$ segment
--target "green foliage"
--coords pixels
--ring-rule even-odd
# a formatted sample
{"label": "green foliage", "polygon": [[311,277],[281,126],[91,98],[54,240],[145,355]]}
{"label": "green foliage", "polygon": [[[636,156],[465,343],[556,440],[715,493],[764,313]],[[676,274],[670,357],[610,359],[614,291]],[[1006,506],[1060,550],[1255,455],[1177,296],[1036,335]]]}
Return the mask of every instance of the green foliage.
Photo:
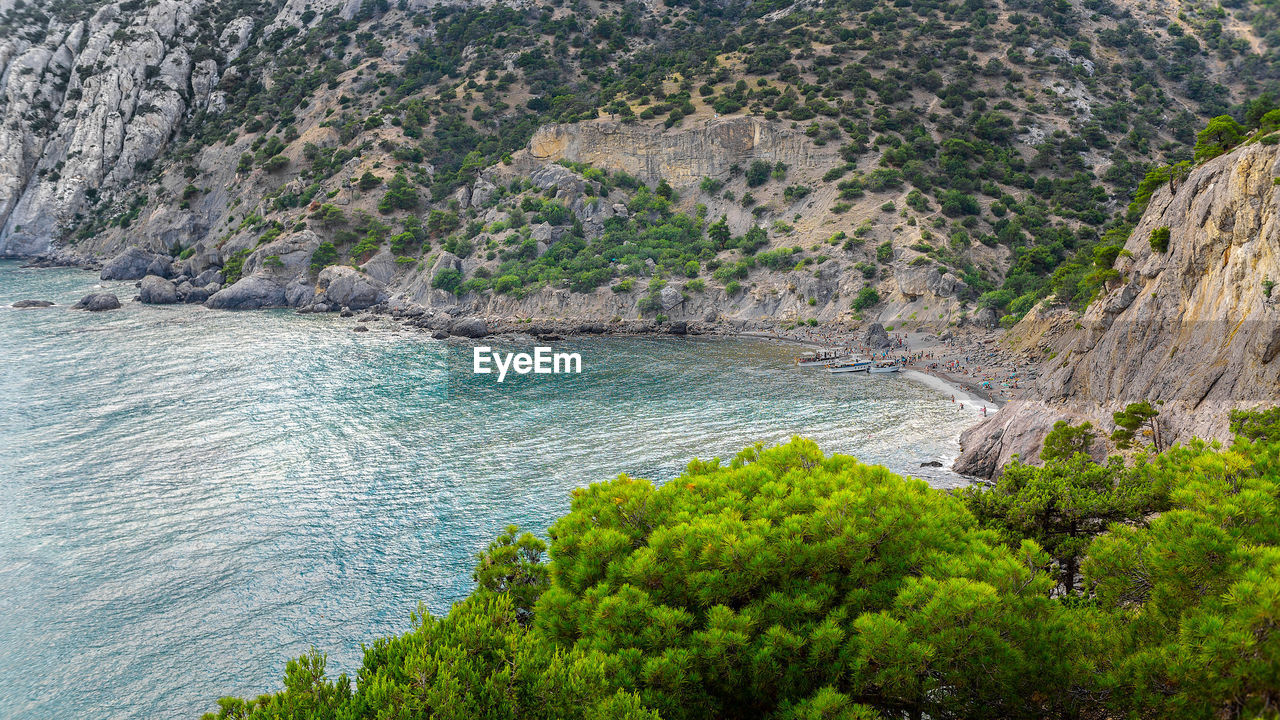
{"label": "green foliage", "polygon": [[1240,143],[1244,138],[1245,129],[1229,115],[1219,115],[1211,120],[1204,130],[1197,134],[1194,152],[1194,158],[1196,162],[1203,162],[1225,153]]}
{"label": "green foliage", "polygon": [[1158,188],[1169,182],[1179,180],[1187,175],[1191,169],[1191,164],[1185,161],[1174,165],[1155,167],[1148,171],[1140,183],[1126,212],[1126,218],[1128,222],[1133,223],[1139,219],[1149,203],[1151,197]]}
{"label": "green foliage", "polygon": [[747,169],[745,176],[748,187],[758,187],[768,181],[772,172],[772,168],[768,162],[761,160],[754,160]]}
{"label": "green foliage", "polygon": [[1128,404],[1124,410],[1113,413],[1113,420],[1118,427],[1110,437],[1119,449],[1130,449],[1140,435],[1151,438],[1153,446],[1158,453],[1163,447],[1158,417],[1159,413],[1148,401]]}
{"label": "green foliage", "polygon": [[[326,680],[323,656],[314,651],[287,665],[283,691],[248,701],[225,697],[207,718],[273,720],[436,717],[625,720],[888,718],[1075,720],[1082,718],[1274,718],[1280,638],[1274,629],[1280,606],[1280,410],[1237,412],[1232,426],[1245,432],[1229,450],[1195,441],[1128,468],[1117,457],[1099,466],[1082,453],[1057,453],[1041,468],[1013,462],[996,483],[950,494],[842,456],[825,457],[812,442],[798,439],[777,448],[749,447],[729,462],[696,460],[662,487],[626,476],[573,491],[570,511],[549,529],[550,547],[510,526],[478,557],[475,592],[438,619],[420,610],[409,633],[368,644],[354,689],[347,676]],[[1063,447],[1079,447],[1083,428],[1057,427]]]}
{"label": "green foliage", "polygon": [[1247,439],[1254,442],[1280,443],[1280,407],[1273,407],[1262,410],[1232,410],[1229,417],[1229,427],[1233,434]]}
{"label": "green foliage", "polygon": [[972,485],[961,492],[969,508],[983,525],[998,530],[1011,549],[1016,549],[1026,539],[1034,540],[1053,558],[1058,570],[1060,587],[1066,594],[1075,594],[1080,561],[1092,539],[1101,534],[1114,522],[1132,522],[1167,506],[1167,487],[1150,476],[1145,467],[1126,469],[1118,457],[1103,465],[1096,464],[1078,448],[1088,429],[1081,427],[1085,434],[1077,433],[1052,449],[1045,443],[1050,457],[1042,468],[1015,461],[1006,466],[994,486]]}
{"label": "green foliage", "polygon": [[1054,425],[1051,431],[1045,437],[1040,455],[1040,459],[1045,462],[1060,461],[1068,460],[1078,453],[1088,456],[1093,442],[1096,436],[1091,423],[1085,422],[1078,426],[1074,426],[1064,420],[1059,420]]}
{"label": "green foliage", "polygon": [[397,172],[388,184],[388,190],[378,204],[379,211],[387,213],[397,210],[409,210],[415,208],[419,202],[417,191],[402,172]]}
{"label": "green foliage", "polygon": [[463,277],[462,273],[455,268],[449,267],[438,270],[432,279],[432,288],[439,289],[451,293],[456,293],[462,283]]}
{"label": "green foliage", "polygon": [[859,291],[852,304],[852,309],[860,311],[873,307],[880,302],[880,297],[876,289],[870,286],[863,286]]}
{"label": "green foliage", "polygon": [[[561,646],[588,649],[614,659],[617,676],[633,679],[638,696],[665,718],[766,717],[830,689],[882,708],[905,707],[937,717],[962,716],[992,695],[1053,676],[1060,664],[1033,648],[1035,637],[1052,635],[1051,603],[1009,591],[1024,582],[1044,582],[971,530],[961,503],[845,457],[824,458],[811,442],[797,441],[773,450],[747,449],[729,464],[694,461],[684,475],[659,488],[625,477],[576,492],[571,512],[552,527],[552,586],[544,593],[535,613],[535,629]],[[994,606],[1017,605],[1026,619],[1010,623]],[[997,658],[1010,660],[990,674],[972,672]],[[951,547],[955,562],[926,548]],[[1013,696],[998,705],[1012,711]]]}
{"label": "green foliage", "polygon": [[363,191],[368,191],[382,184],[382,179],[375,175],[370,171],[366,170],[357,181],[357,187]]}
{"label": "green foliage", "polygon": [[311,214],[311,217],[318,220],[322,226],[327,228],[343,224],[347,221],[344,211],[339,207],[331,203],[324,203]]}
{"label": "green foliage", "polygon": [[235,252],[225,260],[222,270],[224,278],[224,287],[232,285],[240,279],[242,275],[244,262],[251,252],[249,248],[245,248]]}
{"label": "green foliage", "polygon": [[1171,234],[1171,229],[1167,226],[1162,226],[1153,229],[1149,237],[1149,242],[1153,251],[1163,253],[1168,250]]}
{"label": "green foliage", "polygon": [[894,254],[893,245],[889,240],[877,246],[876,254],[876,260],[882,264],[888,264],[892,261]]}
{"label": "green foliage", "polygon": [[339,258],[339,254],[333,243],[328,241],[324,241],[317,246],[310,259],[309,264],[309,271],[314,275],[319,273],[323,268],[337,263]]}
{"label": "green foliage", "polygon": [[1170,483],[1171,508],[1146,522],[1114,525],[1091,545],[1082,567],[1100,617],[1110,625],[1106,639],[1114,649],[1100,656],[1116,681],[1112,717],[1173,717],[1202,720],[1225,717],[1276,718],[1280,637],[1274,630],[1280,607],[1280,443],[1254,443],[1242,437],[1226,452],[1195,442],[1167,451],[1150,465],[1153,478]]}
{"label": "green foliage", "polygon": [[519,534],[519,527],[510,524],[503,534],[490,543],[486,551],[480,554],[473,576],[479,591],[507,595],[511,598],[517,617],[526,626],[532,619],[534,606],[544,590],[549,586],[548,569],[543,561],[547,546],[530,533]]}

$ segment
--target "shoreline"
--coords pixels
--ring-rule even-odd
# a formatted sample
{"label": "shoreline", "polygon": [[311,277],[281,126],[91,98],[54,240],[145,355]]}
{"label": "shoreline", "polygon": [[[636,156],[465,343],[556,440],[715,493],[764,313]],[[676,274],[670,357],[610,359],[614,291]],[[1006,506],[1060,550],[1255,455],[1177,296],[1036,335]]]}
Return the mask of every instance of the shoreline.
{"label": "shoreline", "polygon": [[[702,323],[683,321],[669,322],[665,328],[642,318],[620,322],[558,319],[539,322],[531,318],[509,317],[495,318],[459,313],[456,318],[475,318],[493,325],[482,335],[527,334],[537,339],[555,340],[561,337],[581,335],[630,337],[648,335],[699,335],[775,341],[806,348],[851,347],[858,344],[858,331],[834,326],[825,329],[831,334],[823,340],[798,337],[778,331],[735,329],[732,323]],[[904,366],[904,374],[944,395],[952,395],[960,402],[968,402],[974,407],[986,407],[989,412],[997,411],[1011,400],[998,397],[978,381],[950,372],[917,363]],[[467,334],[457,334],[434,323],[428,324],[422,321],[437,313],[428,307],[408,312],[383,306],[333,314],[354,319],[358,326],[378,315],[438,335],[478,339]],[[907,345],[889,351],[944,353],[949,351],[940,337],[949,330],[928,333],[916,331],[897,334]],[[79,256],[73,259],[56,255],[34,258],[5,257],[1,260],[25,261],[23,269],[72,268],[92,271],[98,268]]]}
{"label": "shoreline", "polygon": [[[969,403],[974,407],[987,406],[988,413],[996,412],[1010,401],[996,398],[982,388],[978,382],[958,379],[952,375],[941,371],[916,365],[908,365],[903,367],[903,375],[910,377],[920,383],[928,386],[944,395],[954,395],[957,401]],[[745,331],[731,334],[729,336],[757,339],[775,340],[783,343],[811,348],[819,348],[832,347],[829,343],[777,335],[756,331]]]}

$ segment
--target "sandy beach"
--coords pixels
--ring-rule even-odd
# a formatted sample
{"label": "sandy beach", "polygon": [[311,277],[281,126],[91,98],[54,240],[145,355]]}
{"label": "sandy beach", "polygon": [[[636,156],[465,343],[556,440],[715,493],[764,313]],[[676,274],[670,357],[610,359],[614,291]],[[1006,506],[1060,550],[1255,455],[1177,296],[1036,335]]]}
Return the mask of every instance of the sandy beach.
{"label": "sandy beach", "polygon": [[1035,363],[1014,354],[1001,346],[1002,331],[971,328],[951,329],[938,333],[918,331],[906,332],[888,332],[890,347],[875,350],[865,345],[865,332],[819,327],[815,328],[799,328],[779,333],[743,332],[741,336],[771,339],[817,349],[844,349],[859,357],[901,362],[906,370],[917,379],[971,407],[986,407],[989,413],[1017,397],[1038,377]]}

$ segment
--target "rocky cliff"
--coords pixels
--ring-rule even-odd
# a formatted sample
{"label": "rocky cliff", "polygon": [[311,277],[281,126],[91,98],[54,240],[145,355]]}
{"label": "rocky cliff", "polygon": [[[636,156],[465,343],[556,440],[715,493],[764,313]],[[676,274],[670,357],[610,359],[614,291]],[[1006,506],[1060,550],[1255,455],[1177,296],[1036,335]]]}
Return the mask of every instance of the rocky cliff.
{"label": "rocky cliff", "polygon": [[159,0],[152,3],[110,2],[83,19],[30,16],[23,22],[11,17],[7,24],[13,31],[0,40],[0,209],[0,254],[30,255],[45,250],[83,208],[87,197],[124,188],[165,150],[177,129],[190,114],[216,101],[215,90],[229,64],[244,47],[255,18],[239,18],[225,27],[212,48],[200,36],[208,30],[204,1]]}
{"label": "rocky cliff", "polygon": [[[1280,146],[1254,143],[1197,167],[1188,177],[1157,191],[1114,266],[1122,276],[1060,339],[1046,339],[1053,347],[1041,380],[1020,400],[964,434],[956,471],[989,477],[1015,454],[1036,459],[1045,435],[1056,420],[1089,421],[1106,432],[1113,428],[1110,415],[1132,401],[1147,400],[1158,407],[1166,441],[1227,437],[1227,415],[1232,408],[1274,404],[1280,397],[1280,290],[1273,290],[1280,273]],[[1168,228],[1167,252],[1153,249],[1152,233]]]}
{"label": "rocky cliff", "polygon": [[[226,110],[227,98],[245,79],[236,63],[245,49],[282,28],[293,34],[329,14],[345,19],[353,18],[361,6],[360,0],[140,0],[78,4],[46,14],[34,2],[0,1],[0,255],[28,256],[45,252],[80,220],[91,203],[124,196],[145,179],[155,162],[168,158],[187,122],[203,112],[217,114]],[[201,233],[202,225],[179,222],[171,235]],[[441,4],[435,0],[404,2],[405,9],[422,10]],[[213,158],[234,168],[234,156]],[[452,5],[482,4],[453,0]],[[166,216],[157,225],[174,220]]]}
{"label": "rocky cliff", "polygon": [[[331,309],[348,295],[483,314],[696,320],[710,317],[775,326],[878,322],[904,329],[979,322],[987,327],[1036,300],[1056,266],[1087,250],[1155,151],[1230,105],[1237,90],[1271,78],[1274,64],[1250,52],[1228,64],[1202,61],[1194,24],[1176,33],[1135,3],[1124,3],[1125,32],[1117,35],[1112,18],[1070,6],[1030,10],[1054,29],[1026,38],[1023,13],[992,13],[978,34],[965,12],[943,18],[915,6],[887,26],[876,8],[840,6],[821,16],[806,2],[773,11],[743,0],[709,3],[510,0],[89,0],[43,3],[0,0],[0,255],[54,254],[42,263],[121,260],[131,271],[155,266],[180,299],[236,308],[275,304]],[[1137,78],[1132,64],[1162,52],[1181,58],[1176,73]],[[354,267],[372,291],[346,276],[319,278],[328,265]],[[974,305],[1015,277],[1013,298]],[[146,297],[168,298],[167,286],[153,280]]]}
{"label": "rocky cliff", "polygon": [[792,170],[824,172],[840,160],[836,147],[815,146],[804,133],[756,117],[714,118],[680,133],[668,133],[661,127],[605,122],[568,125],[553,124],[538,129],[529,142],[528,153],[531,159],[544,162],[567,160],[632,174],[651,184],[663,179],[678,187],[696,185],[705,178],[729,179],[731,168],[742,167],[754,160],[786,163]]}

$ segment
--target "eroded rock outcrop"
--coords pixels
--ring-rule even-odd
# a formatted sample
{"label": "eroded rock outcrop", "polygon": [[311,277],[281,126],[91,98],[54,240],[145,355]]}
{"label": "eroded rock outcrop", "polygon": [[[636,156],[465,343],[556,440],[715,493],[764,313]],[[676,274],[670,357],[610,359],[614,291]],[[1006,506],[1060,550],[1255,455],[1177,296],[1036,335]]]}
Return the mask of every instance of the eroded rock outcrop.
{"label": "eroded rock outcrop", "polygon": [[135,246],[130,246],[103,265],[100,275],[101,280],[136,280],[145,278],[148,274],[167,277],[169,272],[170,261],[167,256],[149,252]]}
{"label": "eroded rock outcrop", "polygon": [[[1280,187],[1273,182],[1280,173],[1280,147],[1252,144],[1204,164],[1175,186],[1158,189],[1125,247],[1131,257],[1122,256],[1115,265],[1123,280],[1093,303],[1026,396],[965,433],[956,471],[989,476],[1014,455],[1036,458],[1045,435],[1057,419],[1089,420],[1104,431],[1112,428],[1111,413],[1134,401],[1147,400],[1159,406],[1163,437],[1172,442],[1228,436],[1227,415],[1232,408],[1274,404],[1280,396],[1280,294],[1268,284],[1280,279]],[[1168,252],[1153,251],[1149,238],[1155,229],[1169,227]]]}
{"label": "eroded rock outcrop", "polygon": [[[86,202],[89,193],[112,192],[145,172],[148,163],[162,154],[192,108],[208,103],[209,91],[221,76],[216,61],[192,61],[203,1],[156,0],[139,12],[120,3],[106,3],[87,19],[69,23],[50,16],[46,26],[4,34],[0,47],[0,253],[28,255],[44,252]],[[44,42],[31,41],[43,34]]]}
{"label": "eroded rock outcrop", "polygon": [[[543,164],[560,160],[586,163],[612,171],[625,171],[651,184],[664,179],[676,186],[696,184],[704,177],[726,178],[731,167],[759,159],[771,162],[784,161],[794,168],[827,167],[839,161],[837,147],[814,145],[801,131],[750,116],[738,116],[711,120],[700,126],[676,132],[664,132],[664,128],[604,121],[583,122],[571,125],[552,124],[539,128],[529,142],[528,155]],[[542,172],[553,172],[554,165],[549,165]]]}

